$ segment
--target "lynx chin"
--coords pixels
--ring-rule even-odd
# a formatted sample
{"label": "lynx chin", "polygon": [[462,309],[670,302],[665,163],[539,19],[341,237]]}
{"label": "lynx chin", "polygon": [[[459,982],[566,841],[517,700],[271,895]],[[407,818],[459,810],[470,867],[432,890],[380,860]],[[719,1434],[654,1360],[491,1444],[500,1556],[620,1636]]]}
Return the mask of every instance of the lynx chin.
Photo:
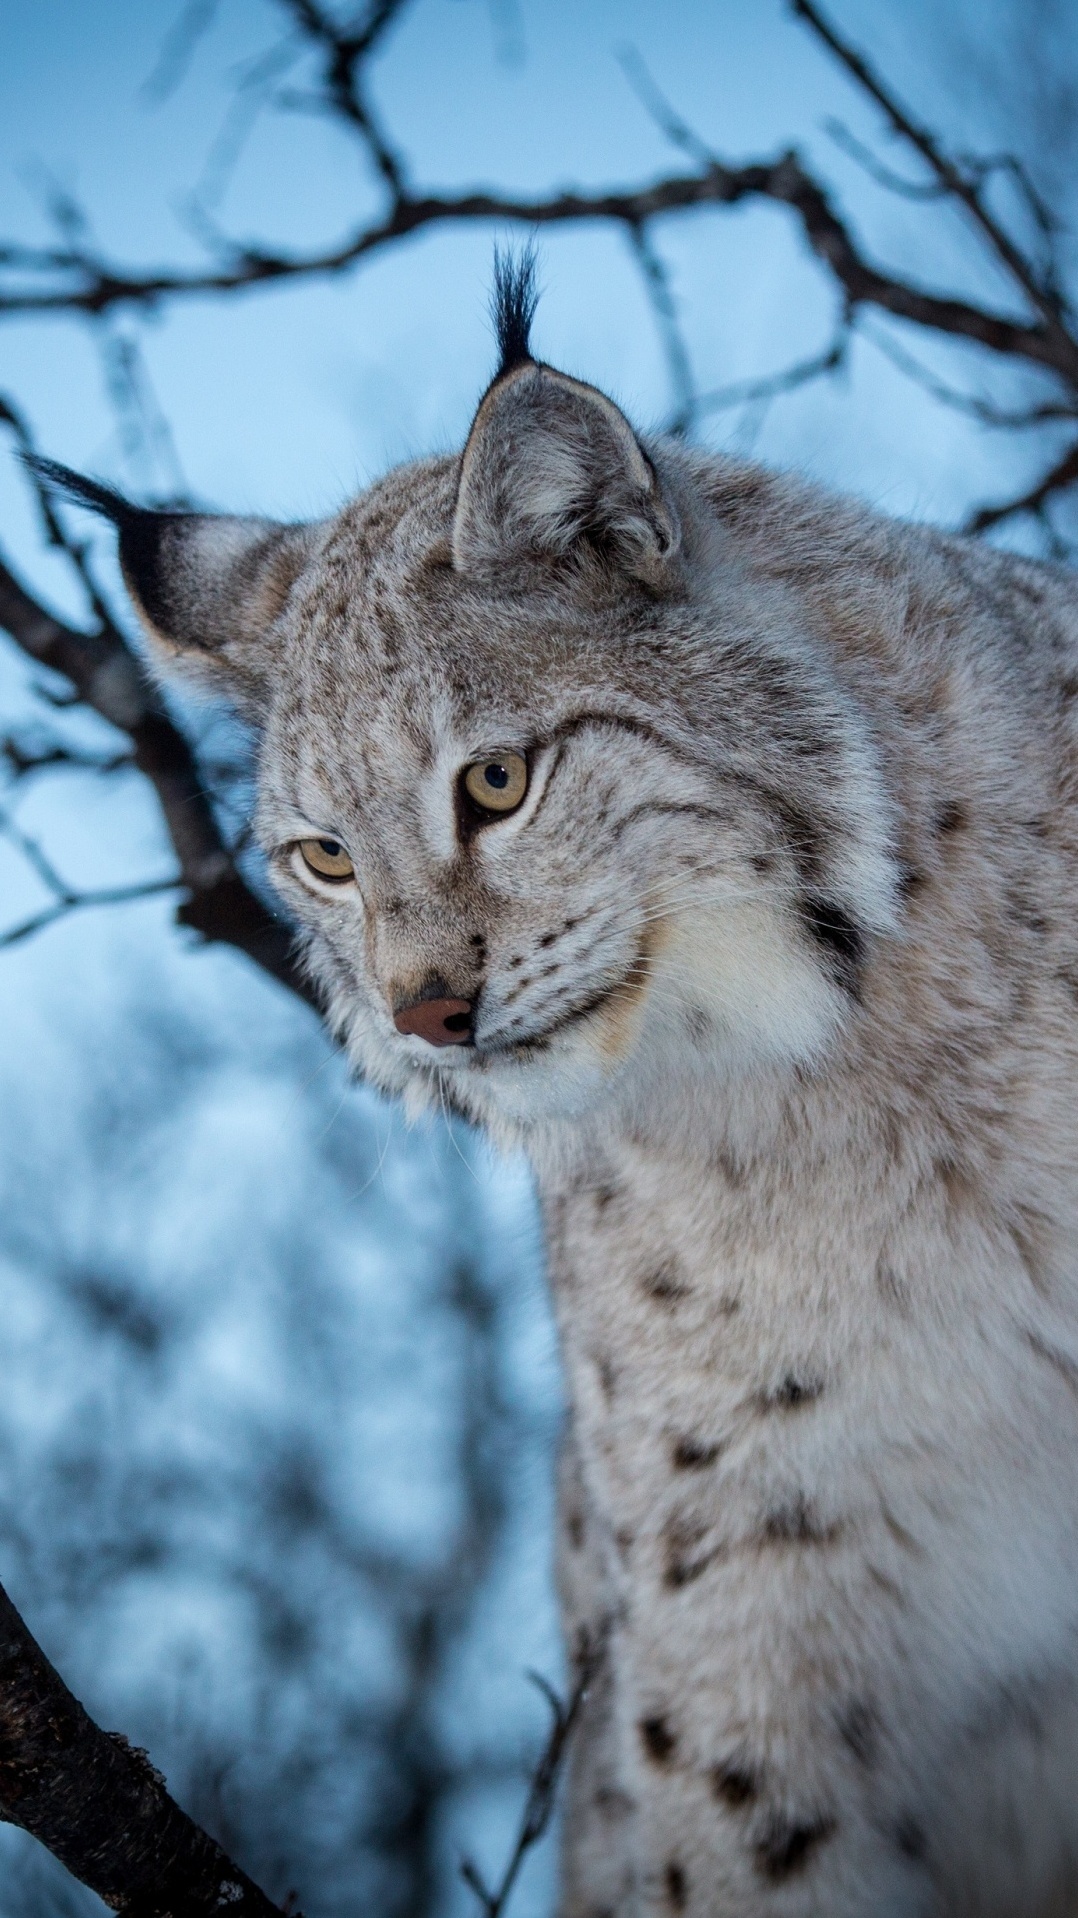
{"label": "lynx chin", "polygon": [[460,455],[403,466],[316,526],[146,510],[59,468],[51,479],[116,522],[125,577],[163,673],[192,675],[234,699],[261,729],[257,830],[334,1024],[358,1070],[413,1109],[443,1102],[530,1154],[541,1190],[572,1413],[562,1459],[560,1579],[569,1652],[598,1660],[571,1772],[563,1870],[565,1918],[1075,1918],[1078,1894],[1078,591],[1067,573],[883,518],[798,481],[637,433],[609,397],[531,356],[532,269],[501,264],[494,293],[502,358]]}

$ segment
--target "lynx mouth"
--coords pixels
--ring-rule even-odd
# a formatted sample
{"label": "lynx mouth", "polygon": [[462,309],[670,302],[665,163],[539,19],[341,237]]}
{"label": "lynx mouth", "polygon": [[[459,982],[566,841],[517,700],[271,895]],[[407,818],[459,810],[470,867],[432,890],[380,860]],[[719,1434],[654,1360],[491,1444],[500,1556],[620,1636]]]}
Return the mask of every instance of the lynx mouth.
{"label": "lynx mouth", "polygon": [[613,1042],[628,1013],[638,1005],[650,982],[651,960],[650,944],[645,934],[621,975],[610,985],[597,990],[581,1003],[567,1008],[534,1032],[523,1036],[499,1038],[496,1032],[489,1040],[478,1036],[466,1053],[473,1069],[481,1068],[484,1062],[514,1057],[525,1061],[530,1055],[547,1051],[556,1038],[604,1012],[616,1014],[609,1037]]}

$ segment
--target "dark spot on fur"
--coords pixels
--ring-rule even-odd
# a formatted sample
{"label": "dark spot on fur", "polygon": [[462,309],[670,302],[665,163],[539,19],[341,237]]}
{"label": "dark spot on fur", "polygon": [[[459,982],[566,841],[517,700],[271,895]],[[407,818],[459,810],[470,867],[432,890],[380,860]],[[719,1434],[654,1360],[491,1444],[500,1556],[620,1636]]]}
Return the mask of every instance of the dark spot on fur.
{"label": "dark spot on fur", "polygon": [[790,1373],[774,1392],[762,1394],[760,1403],[763,1410],[793,1410],[813,1402],[820,1397],[824,1387],[820,1380],[809,1377],[798,1378]]}
{"label": "dark spot on fur", "polygon": [[617,1374],[616,1369],[608,1355],[604,1354],[597,1354],[595,1360],[596,1368],[604,1398],[608,1403],[612,1400],[615,1391]]}
{"label": "dark spot on fur", "polygon": [[810,1823],[796,1823],[780,1813],[773,1813],[764,1832],[756,1844],[754,1854],[757,1869],[774,1882],[783,1881],[807,1865],[813,1852],[834,1833],[836,1826],[833,1818],[818,1819]]}
{"label": "dark spot on fur", "polygon": [[812,937],[829,957],[835,981],[853,997],[858,997],[860,975],[864,954],[864,936],[841,907],[827,901],[807,900],[802,909],[805,923]]}
{"label": "dark spot on fur", "polygon": [[936,816],[935,823],[936,833],[941,836],[948,835],[964,828],[967,823],[967,816],[964,808],[957,801],[950,801],[941,806]]}
{"label": "dark spot on fur", "polygon": [[507,963],[510,968],[519,968],[524,962],[523,955],[515,955],[510,958]]}
{"label": "dark spot on fur", "polygon": [[632,1813],[636,1808],[634,1799],[622,1788],[611,1784],[602,1784],[596,1790],[593,1796],[593,1802],[607,1817],[622,1818]]}
{"label": "dark spot on fur", "polygon": [[567,1533],[570,1543],[575,1550],[580,1550],[583,1545],[585,1536],[585,1525],[583,1516],[579,1509],[574,1508],[569,1512],[566,1522]]}
{"label": "dark spot on fur", "polygon": [[629,1527],[619,1527],[614,1535],[618,1551],[623,1560],[628,1558],[635,1542],[635,1534]]}
{"label": "dark spot on fur", "polygon": [[721,1446],[717,1443],[709,1443],[687,1437],[677,1439],[672,1452],[672,1462],[676,1468],[684,1470],[698,1469],[713,1464],[720,1454]]}
{"label": "dark spot on fur", "polygon": [[1060,681],[1060,694],[1063,701],[1068,702],[1078,696],[1078,676],[1069,674]]}
{"label": "dark spot on fur", "polygon": [[675,1260],[669,1259],[642,1277],[640,1282],[643,1290],[648,1296],[665,1304],[673,1303],[689,1295],[690,1288],[684,1284],[679,1275],[679,1268]]}
{"label": "dark spot on fur", "polygon": [[698,1045],[702,1045],[708,1041],[712,1032],[712,1024],[708,1016],[702,1009],[693,1007],[688,1010],[684,1018],[685,1028],[690,1038]]}
{"label": "dark spot on fur", "polygon": [[731,1187],[737,1188],[744,1184],[745,1174],[742,1166],[729,1151],[720,1148],[714,1153],[712,1162],[715,1169]]}
{"label": "dark spot on fur", "polygon": [[879,1728],[877,1715],[873,1707],[863,1699],[856,1698],[849,1701],[838,1713],[837,1724],[841,1738],[859,1765],[867,1769],[874,1765],[878,1756],[879,1740]]}
{"label": "dark spot on fur", "polygon": [[666,1764],[674,1753],[677,1741],[665,1718],[656,1716],[641,1721],[639,1727],[642,1740],[649,1757],[659,1764]]}
{"label": "dark spot on fur", "polygon": [[687,1883],[684,1870],[677,1862],[671,1861],[666,1866],[665,1878],[667,1894],[671,1905],[678,1911],[683,1910],[687,1900]]}
{"label": "dark spot on fur", "polygon": [[592,1187],[592,1195],[597,1211],[602,1212],[621,1197],[622,1188],[616,1182],[605,1182]]}
{"label": "dark spot on fur", "polygon": [[900,896],[907,900],[911,898],[926,884],[926,874],[918,868],[907,862],[902,862],[899,871],[898,887]]}
{"label": "dark spot on fur", "polygon": [[773,793],[768,793],[767,797],[778,816],[786,836],[795,867],[803,882],[808,885],[816,883],[822,867],[822,845],[820,835],[815,825],[797,806]]}
{"label": "dark spot on fur", "polygon": [[759,1792],[759,1783],[755,1775],[742,1763],[732,1762],[715,1766],[711,1773],[711,1785],[715,1796],[732,1808],[740,1808],[753,1801]]}
{"label": "dark spot on fur", "polygon": [[921,1862],[926,1858],[928,1846],[926,1833],[920,1821],[910,1812],[899,1817],[894,1829],[894,1838],[897,1849],[906,1858],[915,1862]]}
{"label": "dark spot on fur", "polygon": [[773,868],[774,863],[773,856],[769,854],[754,854],[751,859],[751,864],[754,871],[762,875],[769,873]]}
{"label": "dark spot on fur", "polygon": [[541,937],[538,942],[540,947],[545,949],[554,945],[557,939],[558,935],[552,932],[548,932]]}
{"label": "dark spot on fur", "polygon": [[679,1589],[702,1575],[721,1554],[720,1546],[693,1556],[706,1537],[706,1527],[683,1520],[675,1520],[666,1529],[667,1556],[664,1571],[664,1583],[669,1590]]}
{"label": "dark spot on fur", "polygon": [[1013,885],[1007,888],[1005,895],[1008,912],[1013,922],[1025,930],[1041,936],[1049,930],[1049,921],[1019,886]]}
{"label": "dark spot on fur", "polygon": [[770,1544],[792,1543],[821,1545],[835,1543],[841,1533],[841,1525],[834,1523],[825,1526],[804,1494],[799,1493],[789,1501],[772,1509],[766,1516],[761,1531],[761,1541]]}

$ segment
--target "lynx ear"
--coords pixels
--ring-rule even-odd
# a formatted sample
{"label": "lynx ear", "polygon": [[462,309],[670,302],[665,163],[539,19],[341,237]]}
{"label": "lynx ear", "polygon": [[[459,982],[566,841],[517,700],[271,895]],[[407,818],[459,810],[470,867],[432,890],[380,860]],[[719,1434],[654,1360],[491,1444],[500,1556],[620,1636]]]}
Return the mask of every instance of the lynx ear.
{"label": "lynx ear", "polygon": [[46,485],[111,520],[119,533],[119,556],[124,579],[163,673],[171,668],[226,693],[254,712],[263,706],[276,652],[272,628],[317,537],[316,527],[283,525],[269,520],[137,507],[113,490],[52,462],[34,459],[34,469]]}
{"label": "lynx ear", "polygon": [[599,390],[529,359],[500,372],[480,404],[463,456],[453,528],[453,557],[459,571],[480,569],[530,554],[562,559],[587,542],[634,576],[658,586],[681,542],[677,516],[625,415]]}

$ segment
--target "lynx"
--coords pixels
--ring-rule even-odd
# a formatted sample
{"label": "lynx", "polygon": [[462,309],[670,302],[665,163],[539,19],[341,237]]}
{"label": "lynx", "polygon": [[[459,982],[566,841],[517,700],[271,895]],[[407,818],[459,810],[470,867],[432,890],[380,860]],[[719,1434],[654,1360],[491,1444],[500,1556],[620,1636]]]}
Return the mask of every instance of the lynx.
{"label": "lynx", "polygon": [[72,473],[52,477],[115,521],[127,585],[161,666],[228,694],[260,727],[258,833],[336,1030],[359,1071],[414,1110],[441,1102],[530,1154],[540,1188],[572,1412],[561,1465],[560,1583],[569,1653],[596,1666],[571,1766],[562,1872],[565,1918],[1059,1918],[1078,1912],[1078,597],[1065,572],[875,515],[791,478],[638,434],[609,397],[533,357],[531,273],[502,265],[495,284],[501,358],[461,454],[403,466],[317,526],[145,510]]}

